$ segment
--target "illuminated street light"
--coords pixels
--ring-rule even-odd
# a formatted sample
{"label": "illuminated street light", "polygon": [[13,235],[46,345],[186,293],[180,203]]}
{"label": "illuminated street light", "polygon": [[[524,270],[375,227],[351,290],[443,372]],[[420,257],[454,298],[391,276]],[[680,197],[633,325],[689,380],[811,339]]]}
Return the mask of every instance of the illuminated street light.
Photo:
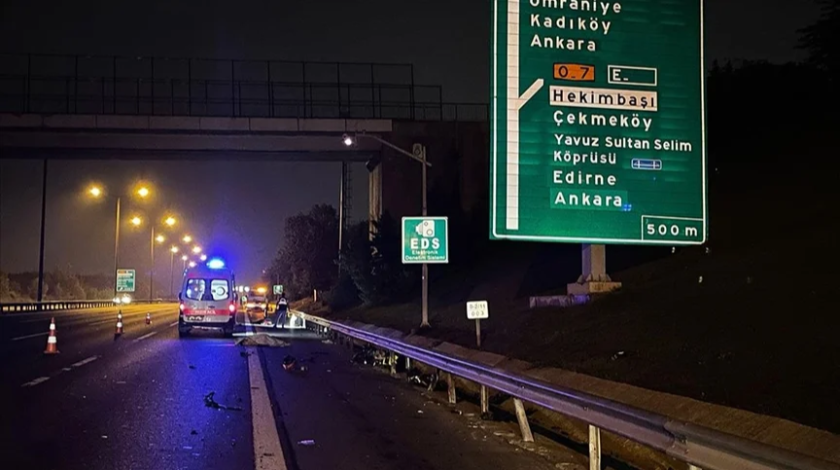
{"label": "illuminated street light", "polygon": [[184,261],[187,261],[189,259],[187,255],[184,255],[180,258]]}
{"label": "illuminated street light", "polygon": [[[123,220],[120,215],[121,213],[121,197],[118,195],[114,197],[116,204],[115,229],[114,256],[114,269],[115,277],[119,267],[120,226]],[[104,199],[106,196],[105,189],[99,185],[91,185],[86,192],[92,197],[96,199]],[[136,195],[143,199],[150,195],[150,191],[146,186],[142,186],[135,190]],[[139,216],[134,216],[129,222],[136,227],[139,227],[143,221]],[[42,275],[39,269],[39,286],[42,284]],[[43,300],[39,295],[38,301]],[[43,290],[39,287],[39,293]]]}
{"label": "illuminated street light", "polygon": [[192,250],[192,251],[194,254],[198,254],[201,253],[202,249],[202,248],[198,246],[194,246]]}
{"label": "illuminated street light", "polygon": [[167,239],[162,235],[158,235],[155,237],[155,241],[157,241],[158,243],[162,243]]}
{"label": "illuminated street light", "polygon": [[194,268],[196,265],[196,263],[194,261],[190,261],[188,264],[190,268]]}
{"label": "illuminated street light", "polygon": [[188,243],[192,242],[193,238],[189,235],[185,235],[182,240],[183,240],[184,243]]}
{"label": "illuminated street light", "polygon": [[174,217],[170,216],[165,219],[164,222],[167,226],[171,227],[175,225],[177,221],[176,220]]}
{"label": "illuminated street light", "polygon": [[355,142],[353,138],[349,135],[345,134],[343,137],[343,141],[344,145],[348,147],[353,146]]}
{"label": "illuminated street light", "polygon": [[174,254],[179,252],[179,248],[176,246],[172,246],[170,250]]}
{"label": "illuminated street light", "polygon": [[206,254],[202,254],[200,257],[201,262],[202,261],[206,261],[207,260],[207,256]]}

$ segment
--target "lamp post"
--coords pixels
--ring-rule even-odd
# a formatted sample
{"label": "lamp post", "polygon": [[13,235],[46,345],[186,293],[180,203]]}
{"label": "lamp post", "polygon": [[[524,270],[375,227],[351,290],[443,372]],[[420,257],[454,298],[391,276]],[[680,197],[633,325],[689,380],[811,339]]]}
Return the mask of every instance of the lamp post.
{"label": "lamp post", "polygon": [[174,281],[174,256],[179,252],[179,248],[176,246],[172,246],[170,249],[170,298],[174,297],[173,285]]}
{"label": "lamp post", "polygon": [[[431,166],[426,157],[426,148],[421,144],[414,144],[411,152],[405,150],[375,135],[362,133],[355,136],[356,137],[345,134],[342,138],[344,145],[349,147],[355,144],[356,138],[368,138],[377,142],[401,154],[421,163],[422,170],[421,177],[422,207],[422,216],[427,216],[427,168]],[[422,281],[422,296],[421,319],[421,327],[429,327],[428,314],[428,264],[423,262],[421,275]]]}
{"label": "lamp post", "polygon": [[[114,285],[116,291],[116,278],[119,267],[119,254],[120,236],[121,214],[121,196],[115,197],[115,230],[114,253],[114,274],[115,278]],[[93,198],[98,199],[106,196],[103,188],[98,186],[91,186],[87,191]],[[143,199],[150,195],[150,191],[147,187],[143,186],[136,190],[136,195]],[[135,217],[130,220],[135,226],[139,226],[141,221],[139,217]]]}
{"label": "lamp post", "polygon": [[44,271],[45,234],[45,220],[47,187],[48,165],[48,160],[45,159],[43,165],[42,197],[41,204],[40,234],[39,257],[39,272],[37,292],[37,302],[43,302]]}

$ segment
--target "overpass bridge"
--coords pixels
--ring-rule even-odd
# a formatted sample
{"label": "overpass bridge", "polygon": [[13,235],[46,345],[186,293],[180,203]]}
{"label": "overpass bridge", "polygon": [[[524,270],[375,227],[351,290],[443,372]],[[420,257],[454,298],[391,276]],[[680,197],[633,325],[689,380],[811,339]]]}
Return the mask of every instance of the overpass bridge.
{"label": "overpass bridge", "polygon": [[[370,218],[377,219],[383,210],[383,172],[394,181],[394,197],[416,183],[407,175],[412,165],[371,139],[364,139],[351,149],[344,146],[339,138],[343,133],[368,132],[408,148],[413,141],[444,148],[451,144],[439,141],[442,134],[452,139],[454,125],[487,121],[487,104],[444,103],[440,86],[416,85],[412,64],[352,63],[109,56],[9,54],[0,56],[0,158],[49,159],[200,159],[302,161],[331,161],[342,162],[341,213],[349,214],[350,162],[368,162]],[[430,160],[436,162],[442,156],[430,150]]]}

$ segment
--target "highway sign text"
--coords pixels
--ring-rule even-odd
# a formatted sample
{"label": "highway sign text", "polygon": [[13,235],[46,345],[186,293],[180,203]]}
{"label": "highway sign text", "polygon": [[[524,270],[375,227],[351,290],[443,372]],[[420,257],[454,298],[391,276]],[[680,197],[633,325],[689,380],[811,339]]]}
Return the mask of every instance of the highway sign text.
{"label": "highway sign text", "polygon": [[448,263],[448,221],[446,217],[402,217],[402,262],[406,264],[439,263]]}
{"label": "highway sign text", "polygon": [[702,0],[688,0],[665,5],[645,0],[493,0],[491,85],[490,238],[497,239],[605,244],[703,244],[707,234],[706,155]]}

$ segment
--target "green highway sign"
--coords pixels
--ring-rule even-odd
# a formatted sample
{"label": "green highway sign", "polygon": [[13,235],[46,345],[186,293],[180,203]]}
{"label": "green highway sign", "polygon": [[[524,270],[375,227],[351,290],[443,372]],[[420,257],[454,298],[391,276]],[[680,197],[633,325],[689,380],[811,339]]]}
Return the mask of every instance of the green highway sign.
{"label": "green highway sign", "polygon": [[426,216],[422,217],[402,217],[402,263],[407,264],[443,264],[449,262],[448,249],[448,219],[444,217],[437,217]]}
{"label": "green highway sign", "polygon": [[702,244],[707,236],[705,105],[703,50],[703,0],[664,3],[639,0],[494,0],[493,16],[491,105],[490,238],[495,239],[606,244]]}
{"label": "green highway sign", "polygon": [[273,294],[275,295],[279,295],[283,293],[283,285],[273,285]]}
{"label": "green highway sign", "polygon": [[134,269],[118,269],[116,279],[116,292],[135,292],[136,286],[136,274]]}

